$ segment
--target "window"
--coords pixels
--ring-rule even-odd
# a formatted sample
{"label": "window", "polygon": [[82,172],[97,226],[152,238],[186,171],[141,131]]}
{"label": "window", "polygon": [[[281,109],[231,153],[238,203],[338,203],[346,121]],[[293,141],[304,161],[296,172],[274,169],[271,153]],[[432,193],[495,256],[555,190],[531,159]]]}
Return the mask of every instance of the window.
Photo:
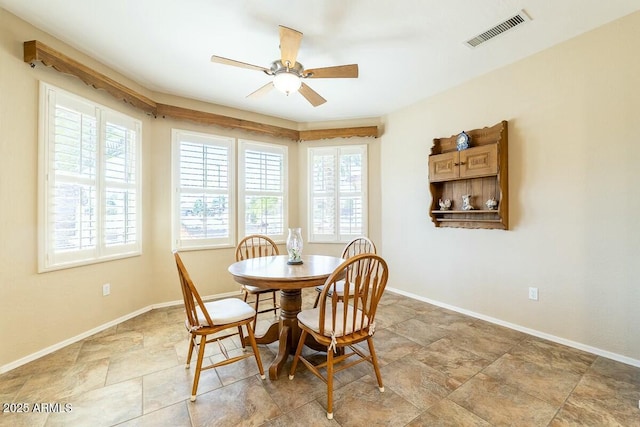
{"label": "window", "polygon": [[40,92],[40,159],[39,260],[40,272],[141,254],[140,156],[141,136],[141,123],[137,120],[42,82]]}
{"label": "window", "polygon": [[309,206],[310,242],[346,242],[355,237],[366,235],[367,231],[367,145],[350,145],[338,147],[318,147],[309,149]]}
{"label": "window", "polygon": [[172,179],[174,192],[173,207],[173,246],[177,249],[199,249],[217,247],[227,247],[235,245],[235,223],[234,169],[233,138],[228,138],[174,129],[172,133],[172,160],[173,168]]}
{"label": "window", "polygon": [[285,233],[287,226],[287,188],[286,184],[287,172],[287,146],[259,143],[248,141],[240,141],[239,180],[239,232],[241,236],[253,234],[265,234],[277,241],[282,241],[286,238]]}

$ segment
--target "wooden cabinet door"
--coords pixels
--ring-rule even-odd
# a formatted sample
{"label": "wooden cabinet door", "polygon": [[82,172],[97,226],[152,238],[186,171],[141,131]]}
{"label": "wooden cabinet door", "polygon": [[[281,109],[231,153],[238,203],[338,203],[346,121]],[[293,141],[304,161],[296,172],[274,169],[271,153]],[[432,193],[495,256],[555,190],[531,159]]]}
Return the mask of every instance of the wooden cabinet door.
{"label": "wooden cabinet door", "polygon": [[429,158],[429,181],[432,182],[446,181],[459,178],[459,157],[458,152],[449,152],[443,154],[431,155]]}
{"label": "wooden cabinet door", "polygon": [[490,144],[471,148],[459,152],[459,178],[468,178],[495,175],[498,171],[497,150],[497,144]]}

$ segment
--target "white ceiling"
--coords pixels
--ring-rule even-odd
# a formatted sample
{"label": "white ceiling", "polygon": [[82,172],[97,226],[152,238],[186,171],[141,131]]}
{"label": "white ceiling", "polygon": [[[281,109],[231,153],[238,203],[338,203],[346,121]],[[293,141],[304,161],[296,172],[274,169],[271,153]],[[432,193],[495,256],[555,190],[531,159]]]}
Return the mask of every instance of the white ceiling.
{"label": "white ceiling", "polygon": [[[485,73],[530,55],[640,9],[640,0],[315,0],[296,1],[276,0],[0,0],[1,7],[127,76],[148,89],[302,122],[312,122],[382,116]],[[212,54],[266,67],[280,57],[278,25],[290,27],[304,34],[297,60],[307,68],[359,63],[359,79],[310,79],[305,82],[328,101],[315,109],[298,93],[287,96],[275,90],[260,99],[246,99],[247,95],[268,82],[270,77],[259,71],[238,68],[209,62]],[[473,49],[463,43],[521,11],[525,10],[532,20]]]}

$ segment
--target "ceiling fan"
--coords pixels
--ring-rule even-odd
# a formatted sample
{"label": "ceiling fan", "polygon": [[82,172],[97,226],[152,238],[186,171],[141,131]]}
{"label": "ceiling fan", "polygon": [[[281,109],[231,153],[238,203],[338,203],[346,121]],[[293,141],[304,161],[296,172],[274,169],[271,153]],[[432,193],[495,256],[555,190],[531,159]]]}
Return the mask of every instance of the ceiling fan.
{"label": "ceiling fan", "polygon": [[275,88],[288,95],[293,92],[299,91],[315,108],[327,101],[302,81],[302,79],[313,78],[358,78],[358,65],[354,64],[310,69],[304,69],[303,65],[296,61],[303,33],[284,26],[279,26],[281,58],[272,62],[270,68],[262,67],[214,55],[210,58],[212,62],[235,66],[237,67],[262,71],[268,75],[273,76],[273,80],[247,96],[249,98],[258,98],[268,93],[271,89]]}

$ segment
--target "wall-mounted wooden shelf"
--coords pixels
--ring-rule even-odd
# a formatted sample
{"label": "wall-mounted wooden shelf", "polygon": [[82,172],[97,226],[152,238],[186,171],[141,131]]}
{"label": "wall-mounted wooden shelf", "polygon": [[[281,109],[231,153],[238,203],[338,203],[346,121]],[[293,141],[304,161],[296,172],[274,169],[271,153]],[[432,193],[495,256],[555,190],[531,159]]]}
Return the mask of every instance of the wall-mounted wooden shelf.
{"label": "wall-mounted wooden shelf", "polygon": [[498,214],[497,210],[435,210],[431,213],[436,215],[443,214],[464,214],[473,215],[490,213],[491,214]]}
{"label": "wall-mounted wooden shelf", "polygon": [[[466,131],[470,138],[470,148],[458,151],[456,143],[457,134],[447,138],[435,138],[429,158],[429,183],[432,200],[429,213],[433,223],[437,227],[480,228],[489,229],[508,229],[508,142],[507,121],[503,121],[491,127]],[[462,197],[465,193],[471,195],[471,204],[476,209],[462,210]],[[439,210],[439,200],[451,199],[452,210]],[[491,210],[485,208],[485,202],[493,197],[498,203],[497,209]]]}

